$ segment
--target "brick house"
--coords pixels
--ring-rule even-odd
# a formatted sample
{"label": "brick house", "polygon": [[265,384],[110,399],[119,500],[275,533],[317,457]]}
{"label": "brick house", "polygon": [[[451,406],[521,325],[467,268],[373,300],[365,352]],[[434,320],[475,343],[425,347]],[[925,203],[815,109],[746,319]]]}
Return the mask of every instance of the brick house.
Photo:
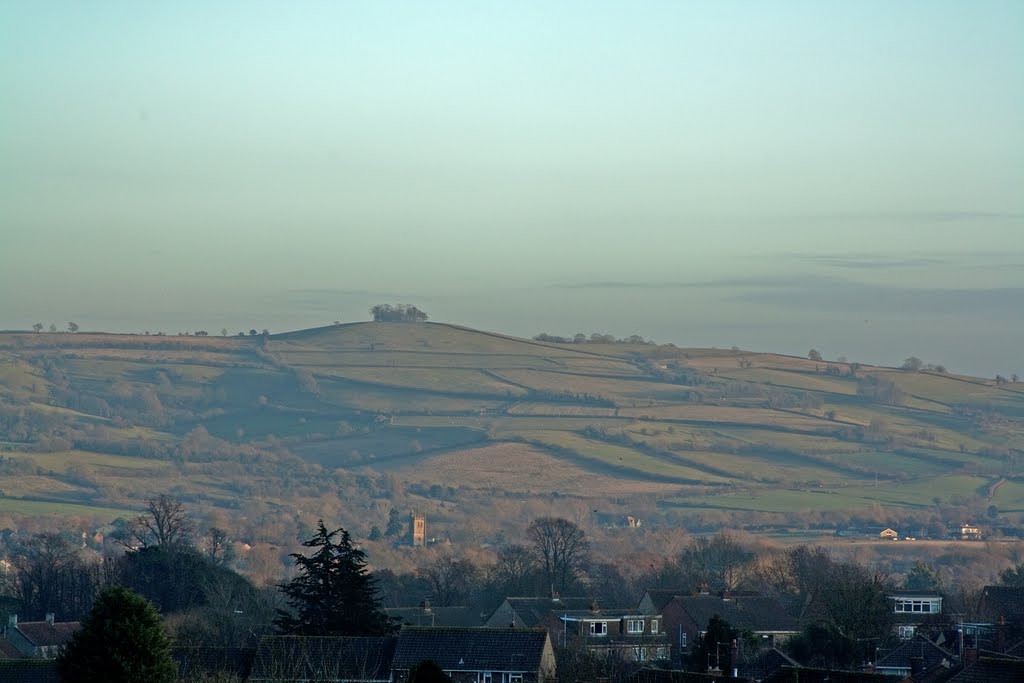
{"label": "brick house", "polygon": [[767,647],[778,645],[799,632],[797,621],[786,613],[784,607],[777,599],[767,596],[740,593],[715,595],[707,593],[691,595],[671,590],[648,590],[638,605],[638,611],[649,614],[653,612],[662,615],[662,628],[680,656],[692,646],[696,639],[703,635],[711,618],[717,615],[732,627],[759,636]]}
{"label": "brick house", "polygon": [[670,656],[669,639],[661,628],[662,615],[645,615],[636,610],[603,610],[594,605],[590,610],[566,610],[558,615],[561,627],[560,632],[556,632],[555,639],[562,646],[581,643],[589,650],[596,653],[617,655],[624,661],[648,662],[669,660]]}
{"label": "brick house", "polygon": [[55,622],[53,613],[47,613],[45,621],[27,622],[19,622],[16,615],[11,615],[4,633],[4,639],[13,646],[26,657],[50,659],[56,658],[73,636],[81,627],[80,622]]}
{"label": "brick house", "polygon": [[921,625],[931,621],[942,612],[942,596],[938,593],[927,591],[896,591],[887,596],[891,603],[895,616],[894,621],[898,635],[905,640],[912,638]]}
{"label": "brick house", "polygon": [[544,629],[404,627],[399,635],[392,665],[393,680],[400,681],[408,680],[409,670],[427,660],[432,660],[452,678],[453,683],[544,683],[555,680],[555,655],[548,633]]}

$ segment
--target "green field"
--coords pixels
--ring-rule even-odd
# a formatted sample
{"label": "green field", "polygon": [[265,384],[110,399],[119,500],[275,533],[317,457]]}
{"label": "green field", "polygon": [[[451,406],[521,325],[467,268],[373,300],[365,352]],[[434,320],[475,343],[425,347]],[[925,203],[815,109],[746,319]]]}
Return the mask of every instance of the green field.
{"label": "green field", "polygon": [[[1024,387],[965,377],[823,362],[773,354],[647,345],[541,343],[444,324],[354,323],[263,337],[211,338],[84,334],[0,334],[0,414],[8,428],[1,435],[0,512],[30,515],[79,514],[73,510],[121,511],[151,492],[171,488],[200,506],[229,511],[260,501],[281,510],[309,509],[314,504],[342,510],[350,503],[338,488],[352,482],[377,496],[382,475],[400,483],[406,471],[423,481],[429,459],[458,464],[461,453],[487,453],[490,459],[524,448],[533,463],[558,462],[566,472],[592,473],[606,493],[618,476],[634,490],[695,492],[663,501],[665,508],[685,511],[860,514],[867,510],[927,510],[939,504],[981,515],[993,504],[1008,512],[1024,510]],[[903,392],[896,402],[875,401],[862,391],[868,375],[892,381]],[[449,492],[452,504],[488,505],[488,499],[461,499]],[[474,475],[500,489],[500,471]],[[450,465],[446,490],[458,489],[457,469]],[[574,497],[585,497],[586,486],[573,486]]]}

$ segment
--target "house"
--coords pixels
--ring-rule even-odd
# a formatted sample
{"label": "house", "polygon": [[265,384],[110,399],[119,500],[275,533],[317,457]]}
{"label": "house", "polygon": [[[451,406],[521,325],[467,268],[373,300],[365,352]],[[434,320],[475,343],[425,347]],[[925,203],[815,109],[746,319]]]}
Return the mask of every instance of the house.
{"label": "house", "polygon": [[561,598],[556,596],[551,598],[523,597],[507,597],[484,622],[483,626],[489,628],[534,628],[547,625],[552,630],[562,628],[558,617],[563,611],[589,609],[595,602],[593,598],[579,597],[569,597]]}
{"label": "house", "polygon": [[1002,617],[1010,626],[1024,627],[1024,587],[996,586],[984,586],[981,599],[980,612],[995,623]]}
{"label": "house", "polygon": [[924,591],[898,591],[887,596],[893,607],[893,611],[896,616],[894,620],[899,636],[904,639],[909,639],[913,637],[920,626],[942,612],[942,597],[939,593]]}
{"label": "house", "polygon": [[480,612],[474,609],[463,606],[435,607],[431,605],[429,601],[425,601],[416,607],[385,608],[387,614],[399,620],[403,625],[422,626],[477,627],[483,625],[484,619]]}
{"label": "house", "polygon": [[982,534],[980,528],[970,523],[964,523],[959,526],[959,533],[954,532],[954,537],[960,540],[982,540]]}
{"label": "house", "polygon": [[392,665],[393,681],[407,681],[410,669],[427,660],[432,660],[452,678],[453,683],[545,683],[555,679],[555,655],[547,630],[510,628],[498,629],[478,628],[404,627],[398,637]]}
{"label": "house", "polygon": [[26,657],[53,659],[59,654],[81,626],[79,622],[54,622],[54,613],[47,613],[45,621],[25,622],[18,622],[17,615],[11,615],[4,636],[5,640],[16,648]]}
{"label": "house", "polygon": [[996,659],[982,657],[948,680],[948,683],[1018,683],[1024,680],[1024,660],[1012,659]]}
{"label": "house", "polygon": [[784,666],[793,667],[802,666],[776,647],[760,650],[748,656],[741,656],[737,666],[738,672],[741,676],[757,681],[764,680]]}
{"label": "house", "polygon": [[397,637],[330,637],[300,636],[268,636],[261,639],[257,648],[248,680],[254,682],[264,681],[278,683],[309,681],[319,681],[337,683],[391,683],[392,663],[396,648]]}
{"label": "house", "polygon": [[923,636],[919,635],[903,642],[895,648],[885,653],[880,652],[875,664],[875,671],[891,676],[912,676],[920,674],[937,666],[942,666],[948,669],[954,666],[960,660],[953,653],[938,645]]}
{"label": "house", "polygon": [[784,666],[780,669],[762,681],[762,683],[893,683],[893,678],[884,674],[873,672],[847,671],[828,669]]}
{"label": "house", "polygon": [[243,681],[248,679],[256,652],[255,648],[186,646],[172,647],[171,656],[176,665],[179,680],[217,680],[222,679]]}
{"label": "house", "polygon": [[11,643],[4,638],[0,640],[0,660],[20,659],[26,656],[12,643]]}
{"label": "house", "polygon": [[602,610],[595,605],[586,610],[565,610],[558,616],[562,627],[554,639],[563,646],[573,642],[580,642],[589,650],[596,653],[617,655],[624,661],[646,662],[668,660],[670,656],[670,645],[667,635],[661,628],[663,621],[661,615],[645,615],[636,610]]}
{"label": "house", "polygon": [[887,540],[899,540],[899,532],[889,527],[877,526],[866,526],[864,527],[852,527],[847,529],[837,530],[836,535],[842,537],[860,537],[873,538]]}
{"label": "house", "polygon": [[695,639],[703,635],[711,618],[717,616],[729,623],[731,627],[750,632],[759,637],[765,646],[776,646],[799,632],[797,621],[786,613],[784,606],[776,598],[754,594],[720,594],[676,595],[666,601],[664,594],[648,591],[639,606],[642,610],[663,601],[663,628],[677,648],[680,655],[693,645]]}

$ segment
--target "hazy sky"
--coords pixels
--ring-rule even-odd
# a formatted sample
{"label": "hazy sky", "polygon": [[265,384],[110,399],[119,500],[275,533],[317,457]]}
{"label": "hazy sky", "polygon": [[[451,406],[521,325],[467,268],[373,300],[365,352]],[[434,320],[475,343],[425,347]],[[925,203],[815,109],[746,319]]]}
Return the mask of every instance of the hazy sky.
{"label": "hazy sky", "polygon": [[0,329],[75,320],[85,329],[283,329],[365,318],[368,305],[384,301],[417,303],[435,318],[517,334],[591,332],[638,333],[679,344],[719,344],[804,353],[809,349],[894,363],[913,353],[967,372],[1024,372],[1024,2],[383,2],[82,2],[0,0]]}

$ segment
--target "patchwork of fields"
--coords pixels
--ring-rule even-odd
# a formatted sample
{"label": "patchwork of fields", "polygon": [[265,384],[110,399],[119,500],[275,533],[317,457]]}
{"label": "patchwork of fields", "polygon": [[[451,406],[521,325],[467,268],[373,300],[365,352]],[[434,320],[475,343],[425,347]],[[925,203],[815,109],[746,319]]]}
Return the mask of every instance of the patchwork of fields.
{"label": "patchwork of fields", "polygon": [[171,487],[202,505],[231,509],[256,496],[287,507],[300,486],[288,472],[314,466],[323,475],[387,476],[423,487],[442,486],[468,498],[499,490],[503,495],[590,498],[647,496],[663,510],[848,514],[952,505],[971,510],[1024,511],[1024,393],[1021,386],[928,371],[915,372],[747,352],[646,345],[540,343],[441,324],[355,323],[271,336],[223,337],[0,333],[0,514],[119,515],[147,495]]}

